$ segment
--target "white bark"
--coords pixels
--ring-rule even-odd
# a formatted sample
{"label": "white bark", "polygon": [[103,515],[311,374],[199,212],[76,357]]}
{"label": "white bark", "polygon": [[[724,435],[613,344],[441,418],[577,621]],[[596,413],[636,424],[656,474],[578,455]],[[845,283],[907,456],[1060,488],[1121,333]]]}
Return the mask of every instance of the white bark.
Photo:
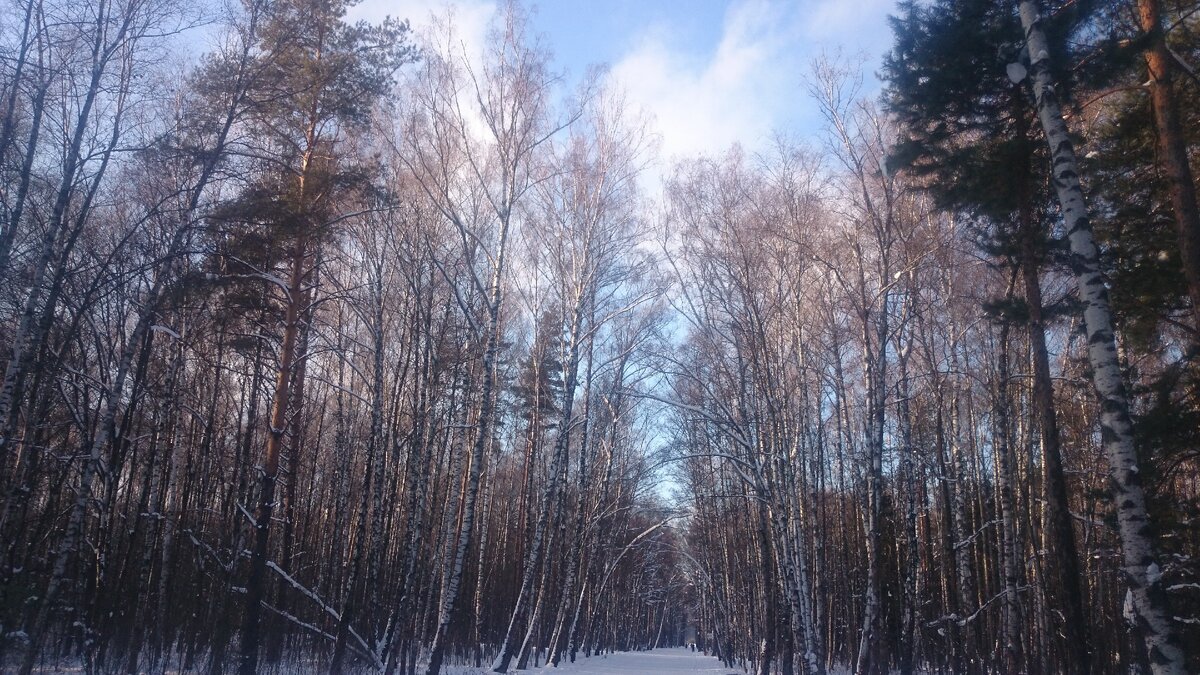
{"label": "white bark", "polygon": [[1129,401],[1121,375],[1108,293],[1079,176],[1079,168],[1071,138],[1062,113],[1049,64],[1049,46],[1042,28],[1039,4],[1033,0],[1021,0],[1019,10],[1031,67],[1030,71],[1037,111],[1051,154],[1053,181],[1067,230],[1079,297],[1085,306],[1083,314],[1092,379],[1099,399],[1102,444],[1108,462],[1122,548],[1123,567],[1133,601],[1132,605],[1154,675],[1180,675],[1185,672],[1184,654],[1174,633],[1160,580],[1149,571],[1160,569],[1156,559],[1133,435]]}

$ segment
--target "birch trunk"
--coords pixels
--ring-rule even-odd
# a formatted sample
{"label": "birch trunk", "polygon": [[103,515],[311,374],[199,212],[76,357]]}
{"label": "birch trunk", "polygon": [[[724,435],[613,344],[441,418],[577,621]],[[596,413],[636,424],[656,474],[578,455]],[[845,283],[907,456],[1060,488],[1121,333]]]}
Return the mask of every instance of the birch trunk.
{"label": "birch trunk", "polygon": [[[433,440],[428,432],[428,418],[431,413],[428,404],[428,391],[437,381],[430,375],[434,367],[431,340],[426,339],[422,351],[422,367],[417,386],[413,440],[408,459],[408,484],[406,488],[408,504],[404,536],[406,550],[400,585],[390,621],[382,644],[387,653],[384,659],[386,675],[393,675],[398,665],[400,644],[405,639],[412,640],[411,618],[419,555],[424,542],[423,524],[428,508],[428,487],[433,446]],[[432,307],[425,314],[426,335],[430,335]]]}
{"label": "birch trunk", "polygon": [[[576,303],[572,315],[567,360],[564,364],[565,378],[561,418],[553,452],[549,478],[541,497],[538,515],[523,572],[521,585],[505,637],[491,669],[498,674],[506,672],[516,651],[515,634],[524,618],[525,606],[529,603],[537,570],[543,563],[544,547],[552,509],[559,495],[561,476],[564,472],[573,417],[575,390],[577,386],[583,305],[582,295]],[[530,637],[528,633],[522,644],[527,644]],[[533,622],[529,623],[529,631],[533,631]]]}
{"label": "birch trunk", "polygon": [[1019,672],[1023,667],[1020,610],[1018,597],[1020,553],[1021,549],[1017,534],[1011,442],[1011,404],[1009,390],[1009,322],[1001,318],[998,340],[998,358],[995,389],[995,427],[997,472],[999,477],[999,496],[1002,524],[1001,550],[1004,603],[1004,613],[1002,631],[1006,671]]}
{"label": "birch trunk", "polygon": [[[563,634],[566,618],[571,608],[585,553],[585,539],[584,532],[586,504],[588,499],[589,475],[588,455],[591,451],[591,419],[592,413],[591,400],[594,360],[594,335],[588,341],[583,396],[585,409],[582,413],[582,427],[578,463],[578,486],[574,508],[574,521],[573,534],[568,544],[567,576],[565,580],[552,635],[549,645],[550,651],[546,659],[549,664],[558,666],[566,641]],[[588,300],[590,309],[589,326],[595,326],[595,294],[594,289]]]}
{"label": "birch trunk", "polygon": [[[900,675],[913,675],[919,656],[918,639],[919,610],[921,601],[917,583],[920,570],[917,506],[918,493],[912,429],[913,425],[910,406],[910,381],[908,368],[912,350],[907,345],[898,352],[897,394],[899,401],[897,415],[900,439],[899,477],[906,492],[904,529],[905,537],[905,559],[902,615],[901,620],[901,652],[898,656]],[[906,294],[905,311],[907,317],[911,317],[913,301],[911,288]],[[915,339],[911,331],[907,334],[909,340]]]}
{"label": "birch trunk", "polygon": [[887,297],[885,292],[881,306],[880,315],[874,319],[874,326],[869,319],[864,320],[864,340],[868,406],[866,425],[866,438],[867,460],[865,485],[866,497],[864,524],[867,559],[867,584],[864,593],[864,606],[855,671],[856,675],[868,675],[882,671],[882,664],[877,663],[878,645],[881,617],[882,537],[881,526],[883,491],[883,447],[884,441],[887,323],[886,319]]}
{"label": "birch trunk", "polygon": [[475,438],[472,446],[467,479],[463,491],[462,517],[453,553],[453,560],[449,568],[449,578],[441,597],[436,629],[431,644],[427,675],[439,675],[445,654],[447,634],[459,596],[466,558],[474,527],[476,501],[478,497],[484,455],[495,420],[495,370],[498,356],[503,298],[503,278],[509,233],[509,211],[501,213],[496,256],[490,280],[486,332],[486,342],[481,366],[480,407]]}
{"label": "birch trunk", "polygon": [[1052,158],[1053,182],[1067,229],[1073,268],[1081,301],[1093,382],[1099,399],[1103,449],[1107,458],[1122,550],[1123,566],[1140,632],[1154,675],[1182,675],[1185,671],[1184,654],[1171,624],[1166,595],[1161,585],[1161,568],[1157,562],[1133,436],[1129,402],[1120,367],[1108,294],[1081,184],[1074,147],[1061,110],[1049,61],[1049,47],[1043,29],[1039,6],[1034,0],[1023,0],[1018,4],[1030,63],[1030,73],[1038,114]]}

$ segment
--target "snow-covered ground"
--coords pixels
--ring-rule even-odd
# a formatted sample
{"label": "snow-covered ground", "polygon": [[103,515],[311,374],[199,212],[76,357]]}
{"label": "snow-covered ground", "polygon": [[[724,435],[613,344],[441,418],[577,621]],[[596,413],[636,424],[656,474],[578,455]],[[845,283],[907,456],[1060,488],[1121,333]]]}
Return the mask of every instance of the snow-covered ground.
{"label": "snow-covered ground", "polygon": [[[519,675],[646,675],[694,673],[713,675],[746,675],[741,668],[725,668],[717,658],[683,648],[664,648],[640,652],[617,652],[578,660],[573,664],[564,662],[560,667],[545,666],[510,672]],[[307,662],[288,662],[261,670],[272,675],[307,675],[326,672],[327,664],[318,660]],[[83,673],[89,671],[81,662],[73,661],[35,667],[33,672],[39,674]],[[443,669],[443,675],[494,675],[488,667],[478,668],[456,664],[448,664]],[[142,672],[162,672],[168,675],[186,675],[204,670],[178,670],[173,667]],[[370,670],[360,664],[351,667],[351,672],[361,675],[373,675],[376,671]],[[0,661],[0,673],[15,671],[15,663]],[[419,674],[424,672],[423,662],[418,668]]]}
{"label": "snow-covered ground", "polygon": [[600,675],[623,674],[682,673],[707,673],[715,675],[724,675],[739,672],[724,667],[718,659],[684,648],[665,648],[642,652],[619,652],[578,660],[573,664],[564,664],[557,668],[547,667],[534,671],[540,675]]}
{"label": "snow-covered ground", "polygon": [[[714,675],[742,675],[742,670],[725,668],[718,659],[684,648],[665,648],[641,652],[618,652],[579,660],[574,664],[564,663],[559,667],[544,666],[540,668],[523,671],[524,675],[655,675],[661,673],[696,673]],[[450,673],[466,675],[480,671],[450,668]]]}

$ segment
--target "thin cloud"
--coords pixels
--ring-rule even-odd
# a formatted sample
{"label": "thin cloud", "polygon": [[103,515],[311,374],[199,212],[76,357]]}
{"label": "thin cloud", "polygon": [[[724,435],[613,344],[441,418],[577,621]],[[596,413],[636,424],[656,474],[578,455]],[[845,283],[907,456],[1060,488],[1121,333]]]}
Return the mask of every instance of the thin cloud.
{"label": "thin cloud", "polygon": [[788,45],[797,34],[795,18],[784,4],[761,1],[736,3],[725,14],[721,39],[710,56],[698,55],[677,39],[668,26],[653,26],[632,49],[613,65],[611,72],[616,84],[627,92],[629,101],[654,116],[666,157],[690,156],[739,143],[752,146],[768,136],[796,89],[791,76],[797,63]]}
{"label": "thin cloud", "polygon": [[[642,28],[624,53],[614,58],[609,72],[613,85],[626,92],[628,104],[647,113],[659,138],[663,159],[718,153],[736,143],[752,151],[766,146],[776,131],[789,130],[808,137],[817,132],[817,115],[804,90],[803,79],[815,57],[833,47],[866,55],[870,71],[890,38],[885,16],[894,10],[896,0],[808,0],[733,0],[727,5],[716,45],[698,45],[668,19]],[[498,3],[486,0],[367,0],[351,9],[351,18],[377,21],[388,15],[410,18],[418,44],[430,37],[444,49],[446,9],[451,8],[455,39],[474,62],[486,46],[487,29]],[[552,47],[555,40],[554,26],[542,26],[534,30],[550,29],[546,37]]]}
{"label": "thin cloud", "polygon": [[388,17],[407,19],[412,27],[414,39],[420,47],[428,47],[430,42],[437,42],[445,33],[445,24],[447,20],[453,25],[454,39],[461,44],[469,58],[478,59],[482,53],[489,24],[497,9],[496,2],[475,0],[460,0],[456,2],[447,2],[443,0],[367,0],[351,7],[346,17],[352,21],[362,20],[377,23]]}

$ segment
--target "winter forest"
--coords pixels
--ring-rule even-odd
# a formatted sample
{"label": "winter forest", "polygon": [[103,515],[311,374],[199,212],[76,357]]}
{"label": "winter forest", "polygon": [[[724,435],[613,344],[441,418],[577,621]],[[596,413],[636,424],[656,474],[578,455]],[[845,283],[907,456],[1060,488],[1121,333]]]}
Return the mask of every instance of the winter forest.
{"label": "winter forest", "polygon": [[789,76],[791,97],[819,110],[819,131],[779,129],[762,151],[718,146],[691,158],[664,155],[650,112],[633,105],[603,67],[567,75],[530,19],[538,9],[513,0],[496,6],[481,51],[468,48],[449,10],[418,31],[407,20],[351,21],[349,0],[0,0],[0,671],[18,673],[551,673],[618,653],[692,646],[724,674],[1200,673],[1200,74],[1200,5],[1192,0],[904,0],[895,5],[882,62],[831,51]]}

